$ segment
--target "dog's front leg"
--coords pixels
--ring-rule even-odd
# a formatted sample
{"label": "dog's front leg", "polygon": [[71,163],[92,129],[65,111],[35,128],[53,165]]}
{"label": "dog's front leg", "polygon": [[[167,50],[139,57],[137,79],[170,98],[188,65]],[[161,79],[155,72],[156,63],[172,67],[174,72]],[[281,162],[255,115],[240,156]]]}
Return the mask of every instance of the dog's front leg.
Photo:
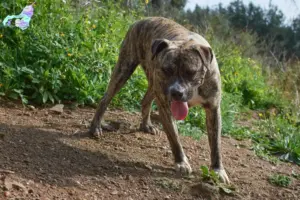
{"label": "dog's front leg", "polygon": [[160,94],[156,96],[156,101],[159,111],[160,118],[165,132],[166,132],[174,157],[175,161],[175,168],[176,172],[178,172],[182,174],[189,174],[193,171],[192,170],[189,163],[187,158],[184,152],[181,144],[179,139],[178,130],[175,122],[171,114],[170,108],[170,104],[167,100],[167,98],[163,95]]}
{"label": "dog's front leg", "polygon": [[220,107],[219,105],[217,106],[207,106],[205,107],[206,115],[206,123],[209,141],[210,148],[211,152],[211,169],[213,169],[219,176],[221,181],[225,183],[229,183],[230,182],[222,163],[221,150],[221,114]]}

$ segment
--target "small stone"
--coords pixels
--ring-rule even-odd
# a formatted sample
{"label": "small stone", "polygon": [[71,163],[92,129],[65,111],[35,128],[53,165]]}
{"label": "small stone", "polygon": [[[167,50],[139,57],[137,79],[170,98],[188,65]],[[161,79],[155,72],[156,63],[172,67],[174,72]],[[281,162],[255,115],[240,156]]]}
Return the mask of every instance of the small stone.
{"label": "small stone", "polygon": [[143,185],[142,190],[147,191],[150,189],[146,186],[144,186]]}
{"label": "small stone", "polygon": [[33,111],[35,110],[35,107],[31,105],[27,105],[28,108]]}
{"label": "small stone", "polygon": [[49,111],[52,111],[58,114],[62,114],[63,112],[64,105],[62,104],[58,104],[53,107],[49,109],[51,110]]}
{"label": "small stone", "polygon": [[10,192],[8,191],[4,191],[3,195],[4,193],[4,197],[9,197],[10,196]]}
{"label": "small stone", "polygon": [[149,169],[150,170],[154,169],[150,166],[151,165],[146,164],[145,163],[145,168]]}
{"label": "small stone", "polygon": [[29,185],[34,184],[34,181],[32,180],[28,180],[26,183],[26,185]]}
{"label": "small stone", "polygon": [[117,190],[113,190],[115,191],[111,192],[112,195],[117,195],[119,192]]}
{"label": "small stone", "polygon": [[12,187],[18,190],[24,190],[25,192],[26,187],[22,184],[18,182],[14,181],[12,184]]}
{"label": "small stone", "polygon": [[78,185],[80,185],[82,184],[78,181],[76,181],[74,182]]}
{"label": "small stone", "polygon": [[276,170],[276,167],[274,166],[271,167],[272,170]]}
{"label": "small stone", "polygon": [[12,189],[13,185],[12,187],[12,181],[9,179],[5,178],[4,183],[4,187],[3,185],[4,190],[8,191]]}

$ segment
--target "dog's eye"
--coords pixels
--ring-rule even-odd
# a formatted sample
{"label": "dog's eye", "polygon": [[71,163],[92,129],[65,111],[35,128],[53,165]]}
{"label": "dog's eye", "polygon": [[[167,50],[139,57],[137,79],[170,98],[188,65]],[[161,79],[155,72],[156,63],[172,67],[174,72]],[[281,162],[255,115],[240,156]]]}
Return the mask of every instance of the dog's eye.
{"label": "dog's eye", "polygon": [[192,78],[196,75],[197,71],[189,70],[188,70],[184,73],[186,73],[186,76]]}

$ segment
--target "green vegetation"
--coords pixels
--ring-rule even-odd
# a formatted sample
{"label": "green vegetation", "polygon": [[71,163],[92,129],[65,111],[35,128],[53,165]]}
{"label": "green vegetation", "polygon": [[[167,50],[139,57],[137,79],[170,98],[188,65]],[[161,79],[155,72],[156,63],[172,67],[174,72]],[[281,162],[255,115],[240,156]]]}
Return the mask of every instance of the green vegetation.
{"label": "green vegetation", "polygon": [[[137,11],[126,11],[114,4],[109,4],[103,5],[93,4],[86,6],[78,7],[63,3],[61,0],[49,1],[43,0],[37,5],[35,14],[29,29],[25,31],[11,28],[0,28],[1,37],[0,42],[1,49],[0,56],[0,78],[1,82],[0,95],[14,99],[21,98],[23,103],[31,102],[38,103],[75,101],[81,104],[92,104],[98,99],[99,95],[104,93],[108,81],[113,67],[117,59],[119,47],[124,36],[130,24],[134,22],[137,18]],[[135,93],[130,89],[145,88],[145,82],[140,81],[135,84],[129,83],[127,90],[122,92],[118,97],[123,97],[129,102],[122,102],[134,106],[138,104],[130,100],[143,97],[141,93]],[[1,3],[0,10],[1,16],[5,16],[21,10],[28,1],[21,0],[16,3],[13,1]],[[131,98],[126,98],[128,92],[136,95]],[[133,80],[140,80],[141,71]],[[116,99],[114,103],[119,106],[121,103]]]}
{"label": "green vegetation", "polygon": [[292,181],[290,177],[283,175],[275,174],[269,177],[269,182],[277,186],[284,187],[288,187],[291,183]]}
{"label": "green vegetation", "polygon": [[219,183],[219,178],[218,174],[216,174],[214,170],[208,170],[210,169],[206,166],[201,166],[200,168],[202,173],[201,175],[203,180],[206,181],[212,181],[214,183]]}
{"label": "green vegetation", "polygon": [[178,181],[166,178],[156,178],[155,181],[156,185],[157,185],[164,189],[169,189],[175,191],[180,191],[182,188],[182,186],[180,182]]}
{"label": "green vegetation", "polygon": [[[40,0],[35,7],[35,13],[29,29],[22,31],[18,29],[0,26],[0,98],[15,99],[20,99],[23,104],[34,103],[41,104],[62,102],[66,104],[71,103],[82,105],[94,105],[103,94],[107,86],[113,68],[116,62],[120,45],[125,34],[131,24],[142,17],[157,13],[176,20],[187,27],[204,35],[212,45],[217,57],[222,76],[223,96],[222,104],[223,134],[232,136],[238,139],[250,138],[253,142],[253,149],[258,155],[276,163],[274,155],[279,159],[300,164],[300,114],[298,89],[300,85],[299,62],[292,60],[288,62],[275,52],[271,56],[265,52],[272,50],[272,43],[253,31],[243,31],[243,21],[235,25],[232,20],[240,13],[233,13],[235,5],[243,8],[243,4],[233,4],[227,8],[220,7],[215,10],[211,10],[198,7],[193,11],[186,11],[182,9],[186,1],[151,1],[148,5],[137,1],[133,4],[127,5],[128,1],[114,1],[92,1],[87,5],[81,0],[63,2],[59,0],[48,1]],[[120,92],[114,99],[111,106],[132,110],[140,109],[140,102],[145,92],[147,84],[143,71],[139,68]],[[192,108],[185,122],[178,122],[179,129],[182,134],[198,138],[205,133],[205,112],[200,108]],[[12,14],[18,14],[28,2],[27,0],[14,0],[0,3],[0,17]],[[254,7],[259,15],[264,11]],[[282,19],[276,25],[282,27]],[[296,20],[292,26],[299,26]],[[261,24],[261,32],[266,24]],[[279,48],[274,41],[274,49]],[[253,24],[252,30],[258,30]],[[275,18],[278,14],[277,10],[274,14]],[[277,66],[285,66],[284,70]]]}
{"label": "green vegetation", "polygon": [[232,185],[228,185],[221,183],[220,182],[219,175],[214,172],[216,171],[212,170],[208,170],[210,169],[206,166],[201,166],[201,175],[202,181],[206,182],[213,185],[218,188],[220,192],[230,195],[233,195],[235,192],[236,188]]}

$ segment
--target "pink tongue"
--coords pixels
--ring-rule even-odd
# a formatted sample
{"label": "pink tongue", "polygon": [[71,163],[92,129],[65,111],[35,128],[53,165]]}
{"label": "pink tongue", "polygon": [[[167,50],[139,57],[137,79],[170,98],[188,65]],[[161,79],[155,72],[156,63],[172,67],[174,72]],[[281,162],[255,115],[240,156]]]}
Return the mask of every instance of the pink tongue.
{"label": "pink tongue", "polygon": [[181,120],[185,119],[186,115],[187,117],[188,111],[188,106],[187,102],[176,101],[172,101],[171,104],[171,111],[173,115],[176,120]]}

